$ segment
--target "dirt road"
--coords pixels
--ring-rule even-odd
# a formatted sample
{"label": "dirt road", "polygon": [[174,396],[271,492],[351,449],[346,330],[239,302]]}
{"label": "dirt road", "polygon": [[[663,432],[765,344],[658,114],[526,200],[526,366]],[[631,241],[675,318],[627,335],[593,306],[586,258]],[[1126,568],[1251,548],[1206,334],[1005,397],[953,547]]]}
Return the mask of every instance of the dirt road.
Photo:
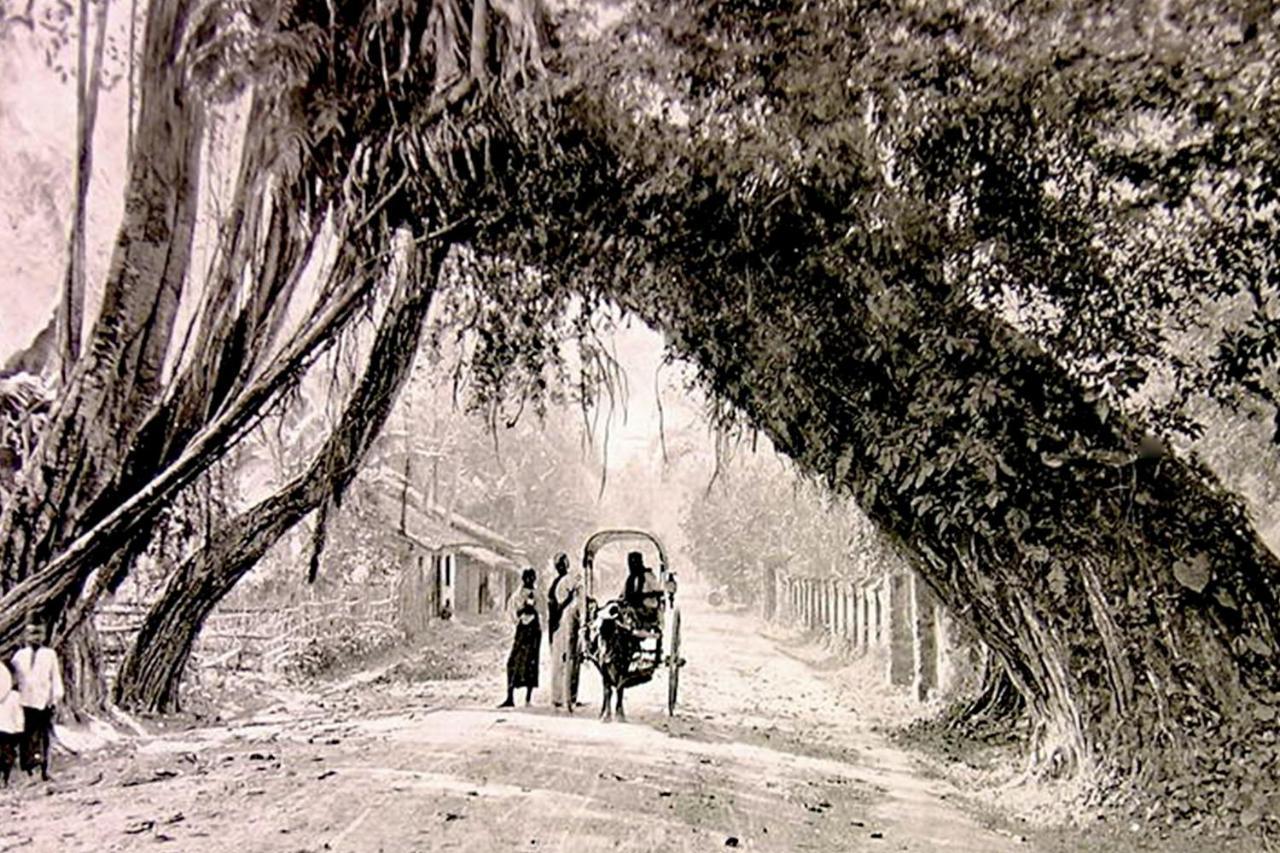
{"label": "dirt road", "polygon": [[[665,683],[642,686],[629,693],[628,723],[602,723],[586,710],[571,718],[545,708],[497,710],[502,652],[494,648],[493,675],[473,681],[346,684],[319,694],[297,694],[247,721],[156,738],[101,754],[64,761],[57,782],[47,790],[24,781],[0,797],[0,850],[383,851],[449,850],[470,851],[687,851],[731,848],[780,851],[1027,850],[1016,838],[983,828],[959,806],[955,788],[921,774],[914,760],[875,736],[854,712],[848,686],[787,653],[780,642],[762,637],[749,617],[697,610],[685,614],[686,667],[680,714],[672,721],[665,716]],[[595,701],[599,678],[586,671],[583,699]]]}

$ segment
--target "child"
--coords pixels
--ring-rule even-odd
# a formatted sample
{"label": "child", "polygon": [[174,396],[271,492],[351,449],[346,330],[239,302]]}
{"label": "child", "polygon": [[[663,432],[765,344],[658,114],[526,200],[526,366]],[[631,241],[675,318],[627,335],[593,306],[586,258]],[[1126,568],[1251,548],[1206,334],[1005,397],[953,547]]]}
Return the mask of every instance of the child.
{"label": "child", "polygon": [[12,768],[16,760],[24,726],[24,717],[19,693],[15,687],[8,662],[0,662],[0,771],[3,775],[3,784],[7,788]]}
{"label": "child", "polygon": [[13,655],[12,662],[24,715],[24,723],[21,756],[21,768],[30,773],[36,766],[40,767],[42,780],[49,781],[49,763],[54,715],[57,703],[63,698],[64,690],[58,657],[53,649],[43,645],[44,630],[36,623],[31,621],[26,628],[26,644]]}

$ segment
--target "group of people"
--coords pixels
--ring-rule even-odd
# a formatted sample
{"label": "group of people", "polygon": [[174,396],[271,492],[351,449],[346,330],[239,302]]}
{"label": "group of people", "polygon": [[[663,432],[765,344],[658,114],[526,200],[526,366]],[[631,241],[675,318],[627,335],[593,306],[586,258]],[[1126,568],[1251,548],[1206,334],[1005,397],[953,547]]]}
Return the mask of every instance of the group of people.
{"label": "group of people", "polygon": [[555,576],[545,595],[537,589],[537,573],[531,566],[522,572],[520,588],[509,597],[505,612],[516,628],[507,666],[507,695],[500,707],[514,706],[515,690],[525,689],[525,705],[530,704],[533,691],[539,684],[540,655],[543,625],[547,628],[551,657],[553,704],[557,707],[569,707],[576,702],[578,669],[573,649],[579,627],[579,610],[576,606],[581,589],[579,584],[570,581],[568,577],[570,563],[566,554],[561,553],[554,559]]}
{"label": "group of people", "polygon": [[[583,613],[581,584],[569,578],[570,561],[566,554],[560,553],[554,560],[555,575],[545,595],[537,587],[537,571],[530,567],[522,571],[520,588],[509,597],[505,612],[514,627],[514,637],[507,665],[507,690],[505,699],[499,707],[514,707],[516,690],[525,689],[525,705],[531,704],[533,690],[539,686],[540,655],[543,626],[547,629],[551,660],[552,704],[557,708],[573,709],[578,703],[579,660],[575,652]],[[662,594],[657,575],[645,564],[641,552],[631,551],[627,556],[628,574],[621,599],[644,629],[649,619],[656,625]]]}
{"label": "group of people", "polygon": [[44,630],[37,622],[29,621],[24,632],[24,643],[7,662],[0,663],[0,769],[5,787],[9,784],[12,769],[16,764],[29,775],[39,768],[42,780],[48,781],[55,710],[65,694],[61,666],[55,651],[44,643]]}

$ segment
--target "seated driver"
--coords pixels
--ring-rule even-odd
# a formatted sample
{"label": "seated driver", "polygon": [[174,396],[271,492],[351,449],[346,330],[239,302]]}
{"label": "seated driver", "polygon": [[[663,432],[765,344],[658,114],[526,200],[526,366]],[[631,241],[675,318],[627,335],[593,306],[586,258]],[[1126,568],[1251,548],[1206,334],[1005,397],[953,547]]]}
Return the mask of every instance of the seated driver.
{"label": "seated driver", "polygon": [[644,562],[641,552],[633,551],[628,553],[628,577],[625,585],[623,599],[628,606],[634,609],[638,620],[647,626],[656,626],[663,592],[656,574]]}

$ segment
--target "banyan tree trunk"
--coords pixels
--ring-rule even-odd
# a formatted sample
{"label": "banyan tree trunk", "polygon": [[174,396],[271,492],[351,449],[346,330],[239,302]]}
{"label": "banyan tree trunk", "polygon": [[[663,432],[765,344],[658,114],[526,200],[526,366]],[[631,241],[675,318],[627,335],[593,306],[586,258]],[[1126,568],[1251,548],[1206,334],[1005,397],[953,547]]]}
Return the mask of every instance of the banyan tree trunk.
{"label": "banyan tree trunk", "polygon": [[63,634],[82,622],[92,610],[94,594],[75,595],[98,568],[109,566],[160,508],[222,457],[265,408],[284,391],[333,340],[366,301],[368,268],[330,300],[251,383],[191,440],[180,456],[65,547],[46,564],[0,597],[0,645],[15,641],[21,632],[24,614],[48,609],[53,601],[75,601],[75,605],[64,613]]}
{"label": "banyan tree trunk", "polygon": [[170,577],[122,663],[114,689],[115,701],[122,706],[145,711],[174,711],[179,705],[180,681],[195,641],[206,618],[235,585],[287,531],[351,482],[384,424],[399,391],[410,373],[446,248],[433,245],[411,274],[402,275],[381,322],[361,379],[347,402],[340,420],[305,473],[262,502],[223,523],[206,545],[184,561]]}
{"label": "banyan tree trunk", "polygon": [[[102,515],[93,506],[114,478],[142,415],[160,392],[159,381],[190,260],[195,217],[202,133],[201,108],[192,96],[175,55],[190,11],[186,0],[161,0],[149,4],[142,55],[141,96],[136,138],[139,154],[131,160],[122,222],[104,283],[102,304],[81,359],[62,370],[66,380],[50,422],[42,434],[36,455],[25,462],[18,489],[0,514],[0,591],[9,592],[40,569]],[[58,644],[69,665],[70,705],[83,709],[95,706],[102,696],[97,640],[90,625],[69,634],[56,624],[78,587],[74,584],[64,593],[42,597],[38,607],[18,602],[24,612],[3,614],[9,624],[31,615],[55,625]],[[82,277],[82,245],[74,253],[68,288]],[[78,325],[74,293],[67,325]]]}
{"label": "banyan tree trunk", "polygon": [[954,729],[976,731],[990,730],[994,728],[1008,728],[1025,709],[1025,704],[1002,659],[986,652],[983,662],[975,695],[962,705],[956,708],[948,721],[948,726]]}
{"label": "banyan tree trunk", "polygon": [[[625,302],[665,331],[680,352],[698,365],[711,385],[805,468],[853,495],[866,514],[901,541],[941,600],[1001,656],[1033,715],[1038,753],[1073,765],[1094,764],[1131,779],[1163,779],[1174,785],[1222,766],[1234,782],[1263,773],[1275,784],[1271,730],[1279,698],[1280,563],[1257,536],[1236,499],[1202,465],[1169,454],[1122,414],[1094,401],[1065,368],[1001,318],[929,284],[928,250],[910,246],[884,264],[895,307],[887,315],[846,281],[821,279],[753,294],[710,269],[682,257],[677,243],[665,249],[672,265],[686,270],[676,299],[619,286]],[[732,324],[707,306],[751,303],[754,310],[735,312]],[[1230,762],[1238,748],[1249,758]]]}
{"label": "banyan tree trunk", "polygon": [[81,626],[61,642],[60,646],[66,695],[64,703],[78,719],[88,712],[101,708],[107,697],[106,681],[103,671],[103,662],[100,638],[93,624],[89,622]]}
{"label": "banyan tree trunk", "polygon": [[156,396],[183,283],[189,266],[196,208],[202,131],[201,114],[175,56],[190,8],[186,0],[159,0],[148,5],[140,107],[136,137],[138,155],[131,161],[123,219],[105,281],[101,309],[90,335],[84,355],[75,368],[20,487],[0,521],[0,582],[6,590],[25,578],[92,522],[85,513],[113,477],[141,418]]}

